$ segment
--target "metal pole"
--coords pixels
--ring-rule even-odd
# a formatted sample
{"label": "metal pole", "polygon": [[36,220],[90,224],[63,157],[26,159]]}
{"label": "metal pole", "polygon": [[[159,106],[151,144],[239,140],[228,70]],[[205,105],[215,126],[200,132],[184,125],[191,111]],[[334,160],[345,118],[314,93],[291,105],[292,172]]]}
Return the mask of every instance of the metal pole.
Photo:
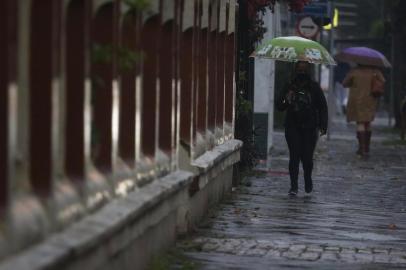
{"label": "metal pole", "polygon": [[[328,125],[327,136],[327,140],[330,140],[331,138],[332,120],[334,116],[333,114],[335,110],[333,109],[334,103],[334,95],[333,91],[334,87],[334,66],[330,65],[329,79],[328,98],[327,103],[328,101]],[[329,50],[330,54],[333,54],[334,46],[334,26],[332,21],[332,26],[329,33]],[[330,0],[329,4],[330,10],[330,16],[332,19],[332,17],[334,13],[334,2]]]}
{"label": "metal pole", "polygon": [[394,55],[395,51],[395,37],[393,33],[392,32],[391,45],[391,61],[392,67],[390,73],[390,98],[389,103],[390,108],[389,109],[389,127],[392,127],[392,121],[394,114],[394,92],[395,88],[394,81],[394,73],[395,59]]}
{"label": "metal pole", "polygon": [[[319,39],[319,43],[323,45],[323,41],[324,27],[323,23],[324,25],[323,19],[320,27]],[[321,83],[321,72],[322,70],[321,65],[318,65],[317,74],[317,78],[319,83]]]}

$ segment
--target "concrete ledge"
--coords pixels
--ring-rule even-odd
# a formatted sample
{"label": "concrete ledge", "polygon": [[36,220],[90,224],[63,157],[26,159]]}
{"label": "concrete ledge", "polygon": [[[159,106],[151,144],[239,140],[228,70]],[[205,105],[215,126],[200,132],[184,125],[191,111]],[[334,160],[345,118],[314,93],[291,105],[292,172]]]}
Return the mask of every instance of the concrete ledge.
{"label": "concrete ledge", "polygon": [[210,151],[208,151],[204,154],[192,162],[192,165],[197,167],[199,169],[200,173],[206,173],[216,164],[221,160],[224,159],[241,148],[243,144],[242,142],[238,140],[233,139],[227,141],[223,144],[215,147]]}
{"label": "concrete ledge", "polygon": [[210,207],[220,201],[231,190],[233,169],[233,164],[239,161],[242,142],[235,140],[229,140],[207,152],[190,164],[191,171],[176,171],[157,179],[153,179],[141,187],[137,186],[134,191],[127,193],[122,197],[117,197],[108,202],[93,214],[89,214],[79,221],[68,226],[64,231],[51,234],[52,230],[42,236],[45,240],[15,255],[8,258],[0,264],[0,270],[33,270],[56,269],[61,270],[102,269],[115,269],[126,270],[145,269],[152,256],[161,252],[175,242],[176,236],[189,231],[200,221]]}
{"label": "concrete ledge", "polygon": [[[171,203],[166,204],[167,199],[186,187],[192,180],[192,174],[184,171],[177,171],[168,175],[149,184],[138,190],[128,194],[125,198],[117,199],[112,201],[95,214],[86,217],[63,232],[55,234],[43,242],[7,260],[0,265],[0,270],[17,269],[21,270],[52,269],[63,269],[83,255],[99,248],[99,245],[113,238],[117,234],[128,226],[140,220],[140,218],[148,214],[148,218],[144,219],[132,231],[131,237],[119,242],[114,245],[107,245],[110,255],[115,253],[122,249],[124,245],[128,244],[136,238],[143,234],[145,230],[160,222],[170,211],[174,211],[183,201],[181,197]],[[86,265],[91,268],[82,268],[85,269],[94,269],[100,266],[103,262],[100,258],[92,263],[87,262]],[[157,206],[159,211],[153,211]],[[164,202],[163,204],[159,206],[160,202]],[[104,260],[108,260],[107,256]]]}

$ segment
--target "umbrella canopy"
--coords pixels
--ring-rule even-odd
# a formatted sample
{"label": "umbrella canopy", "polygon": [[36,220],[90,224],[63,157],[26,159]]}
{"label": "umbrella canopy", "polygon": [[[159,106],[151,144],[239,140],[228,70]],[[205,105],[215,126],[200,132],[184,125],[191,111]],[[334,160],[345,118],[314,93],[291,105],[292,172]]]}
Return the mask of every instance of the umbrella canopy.
{"label": "umbrella canopy", "polygon": [[364,47],[351,47],[343,50],[335,56],[336,59],[343,62],[353,62],[359,64],[381,67],[391,68],[391,65],[384,55],[378,51],[370,48]]}
{"label": "umbrella canopy", "polygon": [[266,42],[255,51],[250,57],[254,57],[267,58],[282,61],[296,62],[299,61],[305,61],[310,63],[319,64],[336,65],[334,60],[323,46],[316,42],[311,40],[300,37],[294,36],[290,36],[286,37],[280,37],[272,39]]}

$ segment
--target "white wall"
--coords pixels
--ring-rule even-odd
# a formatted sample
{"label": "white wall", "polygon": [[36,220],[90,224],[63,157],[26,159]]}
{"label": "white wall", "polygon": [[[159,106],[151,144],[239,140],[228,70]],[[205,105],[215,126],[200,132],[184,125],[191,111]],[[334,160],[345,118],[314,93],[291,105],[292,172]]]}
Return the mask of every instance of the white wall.
{"label": "white wall", "polygon": [[[274,86],[275,76],[274,78],[275,70],[275,61],[267,59],[255,59],[254,92],[254,113],[268,113],[268,121],[267,152],[269,152],[273,144],[272,136],[273,132],[274,103]],[[268,9],[263,18],[265,26],[267,30],[261,43],[269,40],[280,35],[281,31],[280,16],[280,7],[278,3],[275,6],[275,10],[272,14]]]}

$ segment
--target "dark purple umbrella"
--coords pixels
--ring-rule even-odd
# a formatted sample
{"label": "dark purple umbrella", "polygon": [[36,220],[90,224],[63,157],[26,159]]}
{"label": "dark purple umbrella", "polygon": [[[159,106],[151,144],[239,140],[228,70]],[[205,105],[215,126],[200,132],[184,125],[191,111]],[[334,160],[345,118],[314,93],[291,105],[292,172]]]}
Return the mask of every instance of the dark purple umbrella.
{"label": "dark purple umbrella", "polygon": [[370,48],[364,47],[351,47],[343,50],[334,57],[339,61],[346,62],[353,62],[359,64],[381,67],[391,68],[391,65],[384,55],[378,51]]}

